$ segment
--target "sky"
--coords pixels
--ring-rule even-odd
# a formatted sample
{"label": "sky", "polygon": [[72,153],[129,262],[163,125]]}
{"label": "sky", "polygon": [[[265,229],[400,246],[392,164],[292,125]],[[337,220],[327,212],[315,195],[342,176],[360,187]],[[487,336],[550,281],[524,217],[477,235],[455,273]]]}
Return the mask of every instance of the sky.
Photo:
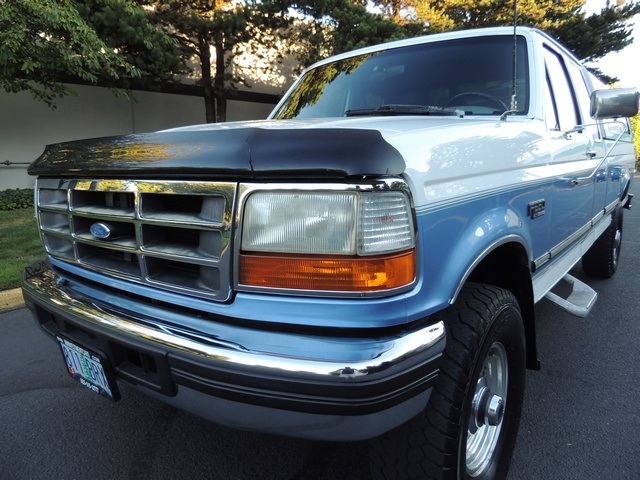
{"label": "sky", "polygon": [[[597,62],[587,65],[599,67],[602,72],[610,76],[619,78],[618,86],[623,87],[640,87],[640,15],[636,15],[633,27],[633,43],[619,52],[613,52],[604,57]],[[607,0],[587,0],[585,6],[585,10],[588,14],[598,12],[606,6]]]}

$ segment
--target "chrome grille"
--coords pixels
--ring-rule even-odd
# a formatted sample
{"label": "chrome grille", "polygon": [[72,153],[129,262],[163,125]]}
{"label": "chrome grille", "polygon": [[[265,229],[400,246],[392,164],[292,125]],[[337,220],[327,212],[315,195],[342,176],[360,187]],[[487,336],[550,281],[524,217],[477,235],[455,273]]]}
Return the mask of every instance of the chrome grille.
{"label": "chrome grille", "polygon": [[45,249],[53,257],[113,276],[178,292],[194,294],[221,301],[227,300],[231,295],[230,254],[229,248],[236,184],[222,182],[98,180],[66,180],[38,179],[37,188],[38,223]]}

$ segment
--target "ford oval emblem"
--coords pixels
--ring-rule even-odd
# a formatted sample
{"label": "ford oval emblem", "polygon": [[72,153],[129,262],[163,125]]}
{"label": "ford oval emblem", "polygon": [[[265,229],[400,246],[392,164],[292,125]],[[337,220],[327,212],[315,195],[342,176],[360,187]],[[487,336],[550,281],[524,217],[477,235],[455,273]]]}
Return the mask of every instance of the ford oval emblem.
{"label": "ford oval emblem", "polygon": [[108,225],[104,223],[99,222],[91,225],[90,230],[91,234],[95,237],[99,239],[107,239],[112,233],[111,229]]}

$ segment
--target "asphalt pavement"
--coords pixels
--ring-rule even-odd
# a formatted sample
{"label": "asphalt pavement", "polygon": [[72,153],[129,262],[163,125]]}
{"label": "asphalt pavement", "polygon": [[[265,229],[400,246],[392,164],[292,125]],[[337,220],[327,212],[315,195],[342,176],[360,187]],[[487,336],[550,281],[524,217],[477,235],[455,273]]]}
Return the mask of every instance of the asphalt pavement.
{"label": "asphalt pavement", "polygon": [[[99,397],[68,378],[57,345],[40,331],[25,308],[15,308],[0,314],[0,479],[102,479],[331,480],[368,480],[367,446],[362,443],[341,444],[305,441],[238,431],[220,427],[150,399],[123,385],[121,401],[114,403]],[[623,247],[620,268],[611,280],[587,280],[600,296],[588,318],[575,318],[544,300],[536,306],[539,354],[543,369],[528,372],[523,418],[510,473],[509,480],[554,479],[640,479],[640,299],[637,273],[640,269],[640,206],[625,212]],[[579,267],[573,274],[581,277]]]}

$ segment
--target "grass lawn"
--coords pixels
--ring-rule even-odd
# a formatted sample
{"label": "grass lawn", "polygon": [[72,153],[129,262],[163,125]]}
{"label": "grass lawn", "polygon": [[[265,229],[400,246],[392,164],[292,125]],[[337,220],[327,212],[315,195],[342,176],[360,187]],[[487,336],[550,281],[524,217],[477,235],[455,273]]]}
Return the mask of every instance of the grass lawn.
{"label": "grass lawn", "polygon": [[7,211],[0,211],[0,291],[15,288],[20,285],[21,273],[25,266],[44,255],[44,251],[39,240],[33,207]]}

